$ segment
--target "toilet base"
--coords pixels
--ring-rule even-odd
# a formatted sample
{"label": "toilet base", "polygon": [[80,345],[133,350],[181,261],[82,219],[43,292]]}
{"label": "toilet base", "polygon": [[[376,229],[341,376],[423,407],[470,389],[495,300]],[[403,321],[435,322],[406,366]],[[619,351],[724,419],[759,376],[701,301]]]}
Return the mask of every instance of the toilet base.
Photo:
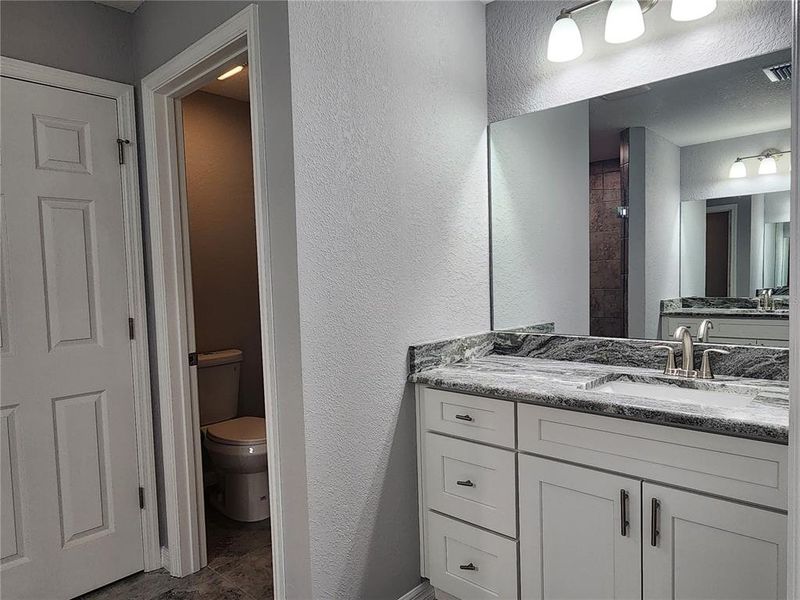
{"label": "toilet base", "polygon": [[243,522],[254,522],[263,520],[270,517],[268,472],[264,471],[255,473],[219,473],[220,483],[219,491],[210,493],[209,500],[213,507],[230,519]]}

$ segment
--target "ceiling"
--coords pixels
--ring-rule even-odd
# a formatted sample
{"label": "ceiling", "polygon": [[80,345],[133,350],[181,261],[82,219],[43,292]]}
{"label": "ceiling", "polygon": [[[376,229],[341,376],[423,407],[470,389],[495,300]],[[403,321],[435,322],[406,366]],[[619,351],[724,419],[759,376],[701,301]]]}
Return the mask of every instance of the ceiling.
{"label": "ceiling", "polygon": [[591,161],[612,158],[619,156],[619,132],[626,128],[640,126],[648,128],[680,147],[789,128],[791,107],[791,81],[772,83],[763,72],[762,68],[790,60],[790,50],[782,51],[716,67],[651,84],[648,91],[636,89],[610,96],[617,99],[595,98],[589,101]]}
{"label": "ceiling", "polygon": [[124,11],[130,13],[135,12],[143,2],[145,0],[95,0],[96,3],[104,5]]}
{"label": "ceiling", "polygon": [[[245,64],[244,70],[237,74],[221,81],[215,78],[198,90],[210,93],[231,98],[245,102],[249,102],[249,87],[248,66]],[[220,74],[235,66],[231,64],[226,66],[220,70]],[[246,59],[239,61],[239,64],[246,61]]]}

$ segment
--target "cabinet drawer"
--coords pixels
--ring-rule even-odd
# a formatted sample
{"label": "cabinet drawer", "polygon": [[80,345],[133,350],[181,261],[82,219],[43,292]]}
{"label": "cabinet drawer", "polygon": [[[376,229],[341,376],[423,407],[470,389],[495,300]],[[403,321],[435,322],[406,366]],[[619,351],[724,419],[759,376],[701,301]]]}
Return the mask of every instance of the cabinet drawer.
{"label": "cabinet drawer", "polygon": [[424,427],[428,430],[435,431],[483,442],[513,448],[515,444],[514,402],[479,397],[423,387],[419,387],[423,408]]}
{"label": "cabinet drawer", "polygon": [[481,600],[516,600],[518,596],[517,575],[517,543],[497,535],[450,519],[429,511],[428,515],[430,566],[429,577],[433,586],[460,599]]}
{"label": "cabinet drawer", "polygon": [[519,449],[525,451],[718,495],[785,510],[787,506],[788,453],[787,446],[677,428],[532,405],[519,405]]}
{"label": "cabinet drawer", "polygon": [[428,432],[425,436],[425,496],[428,507],[515,538],[517,527],[516,512],[515,452],[451,438]]}

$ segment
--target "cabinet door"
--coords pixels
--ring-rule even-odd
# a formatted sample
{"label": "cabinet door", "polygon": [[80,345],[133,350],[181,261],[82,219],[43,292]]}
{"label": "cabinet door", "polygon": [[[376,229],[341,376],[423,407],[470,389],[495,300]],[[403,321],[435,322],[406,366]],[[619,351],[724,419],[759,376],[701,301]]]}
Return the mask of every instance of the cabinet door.
{"label": "cabinet door", "polygon": [[564,599],[632,599],[641,597],[641,510],[640,481],[532,456],[519,455],[520,560],[521,589],[523,600]]}
{"label": "cabinet door", "polygon": [[786,598],[786,544],[787,516],[780,513],[652,484],[644,483],[643,490],[646,538],[643,544],[644,599],[649,600],[671,599],[678,600],[773,600]]}

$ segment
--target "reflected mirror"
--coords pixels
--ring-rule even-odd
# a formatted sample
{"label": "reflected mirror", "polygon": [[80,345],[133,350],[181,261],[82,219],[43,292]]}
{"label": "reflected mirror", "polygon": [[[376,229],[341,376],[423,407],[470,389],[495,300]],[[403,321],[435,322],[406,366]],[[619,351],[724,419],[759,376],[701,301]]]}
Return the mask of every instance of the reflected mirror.
{"label": "reflected mirror", "polygon": [[704,317],[716,322],[708,341],[782,346],[788,344],[790,103],[790,52],[785,50],[579,102],[523,115],[490,125],[492,312],[493,328],[571,334],[667,340],[679,323],[695,331]]}

